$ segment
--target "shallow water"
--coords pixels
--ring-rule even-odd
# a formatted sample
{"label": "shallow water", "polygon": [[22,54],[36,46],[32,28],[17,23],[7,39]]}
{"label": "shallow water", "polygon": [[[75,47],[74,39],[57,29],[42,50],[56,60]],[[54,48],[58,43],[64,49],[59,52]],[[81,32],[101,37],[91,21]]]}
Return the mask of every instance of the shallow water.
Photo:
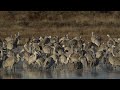
{"label": "shallow water", "polygon": [[70,71],[66,70],[58,71],[46,71],[42,72],[38,71],[23,71],[17,70],[17,71],[13,73],[14,72],[4,72],[0,74],[0,78],[3,79],[120,79],[120,72],[102,72],[104,71],[100,72],[102,71],[98,72],[92,72],[94,73],[88,72],[83,72],[82,70]]}

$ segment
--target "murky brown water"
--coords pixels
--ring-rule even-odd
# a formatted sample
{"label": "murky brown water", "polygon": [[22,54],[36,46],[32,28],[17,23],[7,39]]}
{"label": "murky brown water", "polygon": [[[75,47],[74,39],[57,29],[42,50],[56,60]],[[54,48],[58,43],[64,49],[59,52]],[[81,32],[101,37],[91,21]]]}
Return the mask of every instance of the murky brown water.
{"label": "murky brown water", "polygon": [[82,72],[81,70],[71,71],[66,70],[58,71],[46,71],[42,72],[38,71],[19,71],[19,70],[13,73],[14,72],[4,72],[0,74],[0,78],[3,79],[120,79],[120,72],[108,72],[110,73],[106,72],[102,72],[104,71],[100,72],[93,72],[95,73],[87,72]]}

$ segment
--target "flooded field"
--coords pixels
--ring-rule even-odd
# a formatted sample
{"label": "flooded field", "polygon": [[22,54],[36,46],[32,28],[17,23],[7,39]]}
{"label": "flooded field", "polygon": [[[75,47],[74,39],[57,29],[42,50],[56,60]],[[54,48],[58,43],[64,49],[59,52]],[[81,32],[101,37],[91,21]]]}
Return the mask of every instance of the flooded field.
{"label": "flooded field", "polygon": [[[19,11],[1,11],[0,14],[0,78],[3,79],[119,79],[120,77],[120,19],[120,12],[118,11],[79,11],[25,11],[27,12],[22,11],[18,12]],[[15,71],[8,71],[16,69]],[[34,69],[35,71],[29,69]]]}
{"label": "flooded field", "polygon": [[2,74],[0,74],[0,78],[3,79],[120,79],[120,72],[102,72],[104,71],[96,72],[92,72],[94,73],[88,72],[83,72],[80,70],[70,72],[72,71],[63,70],[65,71],[47,71],[43,72],[35,71],[18,71],[13,73],[5,72]]}

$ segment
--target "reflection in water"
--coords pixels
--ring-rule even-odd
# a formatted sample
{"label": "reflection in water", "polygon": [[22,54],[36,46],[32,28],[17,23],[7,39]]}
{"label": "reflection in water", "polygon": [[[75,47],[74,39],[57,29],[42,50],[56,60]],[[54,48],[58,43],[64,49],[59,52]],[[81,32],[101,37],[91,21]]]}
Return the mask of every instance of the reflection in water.
{"label": "reflection in water", "polygon": [[4,79],[17,79],[22,78],[22,74],[17,72],[13,73],[14,72],[3,72],[3,74],[1,74],[1,78]]}
{"label": "reflection in water", "polygon": [[110,73],[106,72],[83,72],[82,68],[81,70],[71,70],[73,71],[67,70],[56,70],[52,71],[54,70],[42,71],[24,71],[16,70],[16,72],[0,72],[0,79],[119,79],[120,77],[120,72],[108,72]]}

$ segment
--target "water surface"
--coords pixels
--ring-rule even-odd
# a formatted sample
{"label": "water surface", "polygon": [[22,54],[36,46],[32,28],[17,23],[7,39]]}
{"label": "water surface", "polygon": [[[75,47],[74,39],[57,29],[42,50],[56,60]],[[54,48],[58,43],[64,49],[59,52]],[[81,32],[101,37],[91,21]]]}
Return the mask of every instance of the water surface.
{"label": "water surface", "polygon": [[120,72],[105,72],[101,71],[97,72],[84,72],[81,70],[76,70],[72,71],[66,70],[50,71],[52,70],[46,71],[24,71],[18,70],[15,72],[3,72],[0,74],[0,78],[3,79],[120,79]]}

